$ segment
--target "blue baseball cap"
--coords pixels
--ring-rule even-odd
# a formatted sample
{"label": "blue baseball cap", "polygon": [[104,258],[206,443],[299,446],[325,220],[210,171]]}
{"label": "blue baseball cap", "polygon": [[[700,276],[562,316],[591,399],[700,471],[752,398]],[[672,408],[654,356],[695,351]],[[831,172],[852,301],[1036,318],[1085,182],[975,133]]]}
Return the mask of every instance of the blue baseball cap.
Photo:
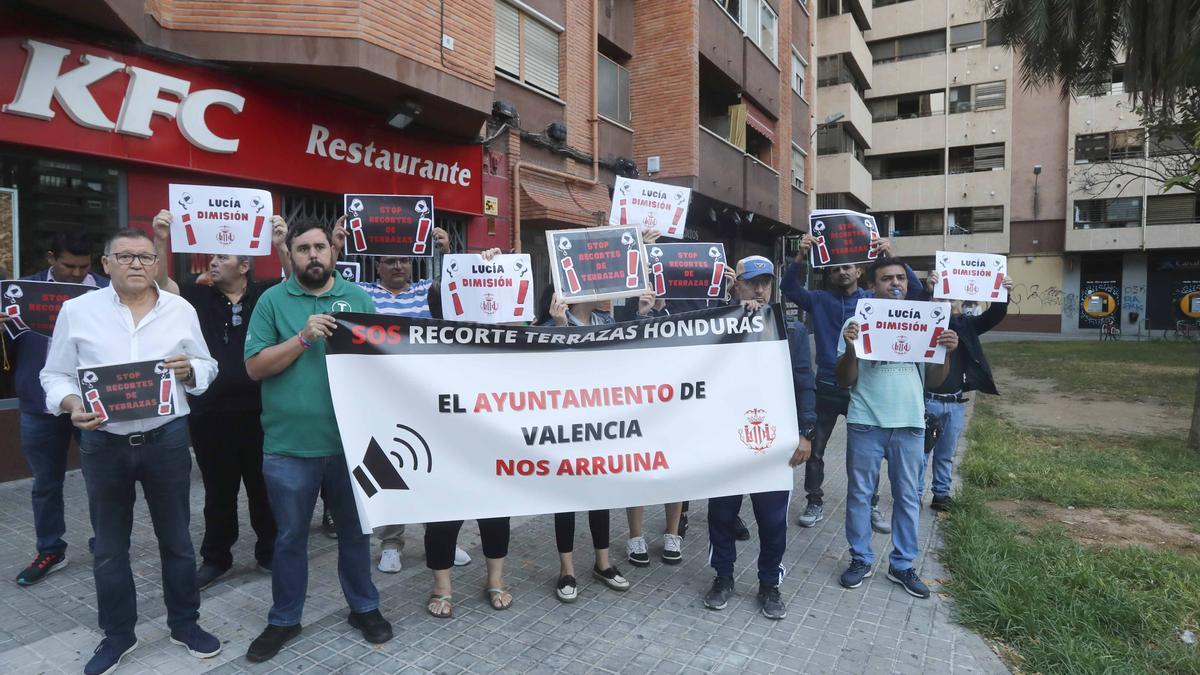
{"label": "blue baseball cap", "polygon": [[759,276],[766,275],[774,276],[774,265],[770,260],[762,256],[754,255],[739,260],[736,266],[736,276],[741,279],[748,280]]}

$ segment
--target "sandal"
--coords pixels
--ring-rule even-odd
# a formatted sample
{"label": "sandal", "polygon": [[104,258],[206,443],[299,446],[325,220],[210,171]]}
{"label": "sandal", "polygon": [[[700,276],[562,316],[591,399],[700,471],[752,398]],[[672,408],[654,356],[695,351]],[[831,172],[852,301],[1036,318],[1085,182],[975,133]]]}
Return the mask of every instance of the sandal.
{"label": "sandal", "polygon": [[485,595],[493,609],[497,611],[502,611],[508,609],[513,604],[513,596],[505,588],[485,588]]}
{"label": "sandal", "polygon": [[427,604],[427,609],[430,614],[436,618],[447,619],[452,617],[453,607],[451,600],[452,595],[442,595],[432,594]]}

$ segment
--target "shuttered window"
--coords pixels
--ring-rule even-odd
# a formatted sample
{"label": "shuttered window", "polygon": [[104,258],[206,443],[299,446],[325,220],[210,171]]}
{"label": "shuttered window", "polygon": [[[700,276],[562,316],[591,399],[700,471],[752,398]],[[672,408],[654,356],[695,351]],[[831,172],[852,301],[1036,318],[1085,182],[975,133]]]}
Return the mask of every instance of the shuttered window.
{"label": "shuttered window", "polygon": [[560,43],[558,30],[506,2],[498,1],[496,5],[496,69],[524,83],[557,97],[559,93],[559,61]]}
{"label": "shuttered window", "polygon": [[1197,206],[1197,196],[1193,194],[1185,194],[1181,195],[1159,195],[1147,197],[1147,225],[1188,224],[1200,222]]}
{"label": "shuttered window", "polygon": [[1006,88],[1004,80],[997,82],[987,83],[975,85],[974,90],[974,96],[975,102],[974,109],[977,111],[983,110],[1005,108]]}
{"label": "shuttered window", "polygon": [[974,171],[984,171],[1004,168],[1004,144],[992,144],[988,145],[975,146],[974,151]]}
{"label": "shuttered window", "polygon": [[1136,227],[1140,227],[1142,202],[1140,198],[1125,198],[1082,200],[1075,200],[1074,205],[1074,229],[1094,229]]}
{"label": "shuttered window", "polygon": [[514,7],[499,1],[496,5],[496,31],[495,38],[496,60],[496,68],[514,77],[520,78],[520,14]]}

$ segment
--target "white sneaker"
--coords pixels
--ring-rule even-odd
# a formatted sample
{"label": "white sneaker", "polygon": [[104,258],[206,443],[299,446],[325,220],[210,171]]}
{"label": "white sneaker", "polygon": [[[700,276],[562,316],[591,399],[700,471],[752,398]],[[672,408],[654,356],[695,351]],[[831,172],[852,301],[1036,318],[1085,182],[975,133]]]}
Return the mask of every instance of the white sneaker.
{"label": "white sneaker", "polygon": [[456,546],[454,564],[456,566],[464,566],[470,564],[472,560],[466,551]]}
{"label": "white sneaker", "polygon": [[386,573],[397,573],[401,571],[402,565],[400,551],[396,549],[387,548],[382,550],[378,566],[379,571]]}
{"label": "white sneaker", "polygon": [[662,559],[664,563],[671,565],[679,564],[682,558],[681,549],[683,538],[677,535],[668,533],[664,533],[664,547],[662,555]]}
{"label": "white sneaker", "polygon": [[627,555],[629,562],[635,566],[642,567],[649,565],[648,547],[644,537],[639,536],[630,538],[627,543]]}

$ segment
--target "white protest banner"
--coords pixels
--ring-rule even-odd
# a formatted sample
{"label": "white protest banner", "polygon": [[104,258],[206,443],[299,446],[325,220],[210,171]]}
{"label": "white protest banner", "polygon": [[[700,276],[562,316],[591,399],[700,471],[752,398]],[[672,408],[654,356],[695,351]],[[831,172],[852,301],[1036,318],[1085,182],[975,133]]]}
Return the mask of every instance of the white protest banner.
{"label": "white protest banner", "polygon": [[1002,255],[941,251],[937,251],[935,257],[935,284],[934,297],[941,299],[968,300],[991,302],[1008,302],[1008,293],[1003,283],[1007,273],[1007,257]]}
{"label": "white protest banner", "polygon": [[483,326],[386,315],[338,314],[338,328],[327,341],[327,363],[333,403],[364,533],[380,525],[589,510],[790,489],[794,478],[787,462],[800,442],[786,331],[777,308],[768,306],[750,314],[736,305],[619,325],[560,328]]}
{"label": "white protest banner", "polygon": [[876,361],[944,363],[945,349],[936,342],[949,325],[950,303],[866,298],[859,300],[855,315],[860,327],[859,337],[854,343],[856,353],[859,359]]}
{"label": "white protest banner", "polygon": [[178,253],[202,253],[258,256],[271,254],[272,236],[270,221],[274,209],[270,191],[257,189],[194,185],[169,184],[170,210],[173,216],[171,231],[172,251]]}
{"label": "white protest banner", "polygon": [[683,237],[690,200],[690,188],[633,179],[617,177],[614,186],[614,191],[609,220],[609,225],[637,225],[641,230],[658,229],[663,237],[679,239]]}
{"label": "white protest banner", "polygon": [[443,256],[441,291],[443,317],[450,320],[484,323],[498,323],[533,320],[535,299],[530,256],[526,254],[507,254],[495,256],[489,263],[478,254],[455,254]]}

